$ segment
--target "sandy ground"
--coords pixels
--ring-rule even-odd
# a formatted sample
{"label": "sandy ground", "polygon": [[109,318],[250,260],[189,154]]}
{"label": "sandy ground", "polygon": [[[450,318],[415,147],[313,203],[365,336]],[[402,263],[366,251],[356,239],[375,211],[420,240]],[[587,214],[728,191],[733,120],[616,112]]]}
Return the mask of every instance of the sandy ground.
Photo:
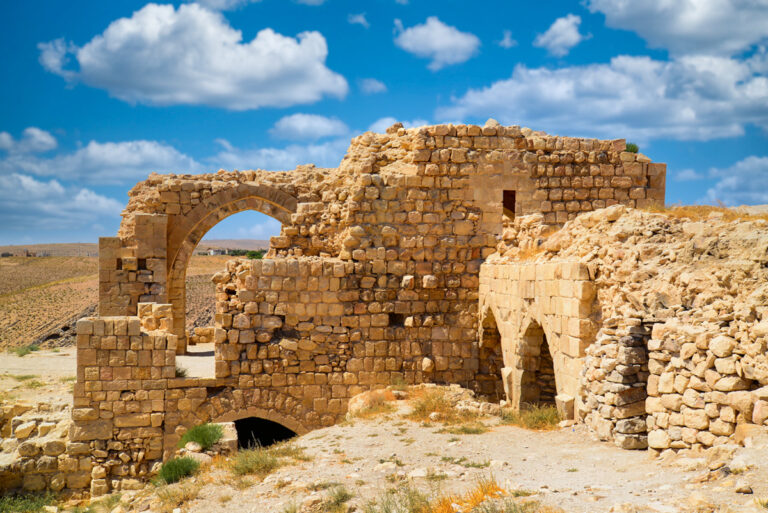
{"label": "sandy ground", "polygon": [[214,377],[215,366],[214,353],[214,343],[200,344],[192,346],[188,346],[186,355],[176,355],[176,366],[187,370],[188,377],[210,378]]}
{"label": "sandy ground", "polygon": [[[313,457],[311,461],[281,468],[262,482],[243,490],[236,489],[236,480],[223,469],[214,476],[215,485],[204,486],[198,499],[187,506],[190,513],[204,513],[221,510],[224,500],[228,511],[254,512],[279,511],[292,504],[299,504],[313,492],[308,489],[320,482],[343,484],[356,496],[350,502],[360,508],[368,500],[388,489],[410,482],[423,491],[438,495],[459,493],[471,487],[479,478],[491,476],[506,490],[527,490],[533,492],[532,499],[571,512],[647,511],[668,512],[689,511],[688,507],[703,499],[731,508],[717,511],[766,511],[755,504],[755,496],[766,497],[768,490],[764,469],[701,484],[694,482],[707,469],[682,470],[678,463],[666,464],[643,451],[624,451],[610,444],[596,441],[582,425],[544,433],[498,424],[489,432],[477,435],[457,435],[437,433],[441,425],[423,425],[390,415],[384,418],[360,420],[315,431],[295,440]],[[754,496],[735,493],[736,479],[749,481],[754,490]],[[468,468],[468,461],[485,468]]]}
{"label": "sandy ground", "polygon": [[[0,377],[4,374],[15,375],[32,375],[43,378],[47,377],[60,378],[76,376],[76,348],[72,347],[61,348],[58,352],[47,350],[36,351],[22,357],[10,352],[0,352]],[[188,355],[177,355],[177,366],[187,369],[189,377],[214,377],[214,343],[200,344],[188,347]]]}
{"label": "sandy ground", "polygon": [[[312,459],[282,467],[261,482],[252,477],[254,483],[244,489],[226,467],[211,469],[211,483],[203,486],[197,499],[184,505],[184,512],[203,513],[222,510],[250,512],[279,511],[293,503],[300,504],[308,495],[328,493],[313,490],[319,482],[344,484],[355,496],[351,502],[359,507],[385,490],[408,483],[433,494],[459,493],[471,487],[481,477],[493,476],[505,490],[528,490],[534,493],[532,498],[568,512],[651,511],[666,513],[691,510],[692,498],[728,506],[717,511],[767,511],[756,506],[755,497],[768,498],[768,447],[746,450],[752,459],[753,468],[737,475],[726,475],[710,481],[699,482],[701,476],[709,475],[705,459],[693,460],[685,455],[669,461],[651,458],[646,451],[626,451],[596,440],[582,425],[546,432],[539,432],[498,424],[496,417],[484,420],[492,429],[488,432],[476,435],[440,433],[441,423],[421,424],[402,418],[408,407],[406,402],[398,402],[398,412],[366,420],[358,419],[312,432],[295,440]],[[72,401],[69,393],[75,371],[75,349],[67,348],[59,352],[41,351],[22,357],[0,352],[0,390],[22,400],[55,403]],[[213,345],[195,345],[191,354],[179,357],[179,364],[188,369],[190,376],[204,376],[213,370]],[[736,486],[746,481],[755,492],[750,495],[736,493]],[[626,504],[634,504],[638,510],[627,509]]]}

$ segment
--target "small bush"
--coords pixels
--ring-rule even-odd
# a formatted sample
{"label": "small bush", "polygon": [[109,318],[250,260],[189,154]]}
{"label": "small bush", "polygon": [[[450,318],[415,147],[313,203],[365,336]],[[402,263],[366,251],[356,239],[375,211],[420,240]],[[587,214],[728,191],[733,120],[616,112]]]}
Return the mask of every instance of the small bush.
{"label": "small bush", "polygon": [[175,369],[175,377],[180,378],[188,377],[188,371],[186,368],[178,367],[178,365]]}
{"label": "small bush", "polygon": [[387,491],[375,499],[367,502],[362,509],[364,513],[414,513],[431,512],[429,497],[411,485],[405,485]]}
{"label": "small bush", "polygon": [[23,375],[8,375],[17,381],[23,381],[30,380],[38,376],[31,374],[25,374]]}
{"label": "small bush", "polygon": [[639,148],[637,144],[630,142],[629,141],[626,145],[626,151],[629,152],[633,153],[637,153],[639,152]]}
{"label": "small bush", "polygon": [[23,347],[18,347],[11,350],[14,353],[19,357],[22,357],[27,355],[30,354],[31,350],[28,346],[21,346]]}
{"label": "small bush", "polygon": [[478,423],[465,424],[453,427],[441,429],[437,433],[445,433],[459,435],[468,435],[483,434],[489,430],[486,426],[478,422]]}
{"label": "small bush", "polygon": [[159,509],[163,513],[167,513],[184,504],[197,498],[203,485],[200,481],[193,483],[188,481],[185,482],[173,484],[157,489],[155,493],[163,506]]}
{"label": "small bush", "polygon": [[304,448],[289,442],[282,442],[266,448],[262,447],[256,447],[238,452],[231,464],[231,470],[237,475],[244,475],[248,474],[255,475],[262,478],[287,463],[284,459],[289,458],[300,461],[310,461],[312,458],[304,453]]}
{"label": "small bush", "polygon": [[49,493],[47,494],[23,494],[12,496],[0,496],[0,513],[36,513],[42,510],[44,506],[54,503],[54,496]]}
{"label": "small bush", "polygon": [[510,410],[503,410],[500,421],[504,424],[510,424],[515,425],[529,429],[544,430],[548,430],[555,429],[561,420],[555,406],[547,405],[532,405],[525,409],[518,412]]}
{"label": "small bush", "polygon": [[330,491],[328,499],[324,502],[324,510],[330,513],[336,513],[344,510],[344,504],[353,498],[353,494],[346,489],[343,485],[339,486],[335,487]]}
{"label": "small bush", "polygon": [[453,413],[452,405],[442,390],[428,390],[422,395],[412,401],[412,410],[408,417],[417,421],[428,421],[430,414],[436,412],[447,418]]}
{"label": "small bush", "polygon": [[195,460],[189,457],[183,457],[179,458],[174,458],[164,463],[161,467],[158,474],[159,480],[163,483],[169,484],[177,482],[184,478],[189,476],[196,472],[199,467],[199,463]]}
{"label": "small bush", "polygon": [[279,458],[272,454],[262,447],[258,447],[241,451],[236,456],[232,464],[232,471],[238,475],[254,474],[262,478],[269,474],[281,466],[281,462]]}
{"label": "small bush", "polygon": [[207,450],[220,440],[223,436],[223,429],[221,425],[217,424],[207,423],[195,426],[187,431],[182,437],[178,443],[178,447],[181,448],[191,441],[197,442],[201,446],[203,450]]}

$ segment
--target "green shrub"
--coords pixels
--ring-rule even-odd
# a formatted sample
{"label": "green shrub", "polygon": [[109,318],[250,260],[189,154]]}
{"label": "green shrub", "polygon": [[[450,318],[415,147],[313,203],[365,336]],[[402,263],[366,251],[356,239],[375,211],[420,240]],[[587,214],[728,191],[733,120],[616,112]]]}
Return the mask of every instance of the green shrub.
{"label": "green shrub", "polygon": [[304,448],[289,442],[278,443],[266,448],[258,446],[251,449],[241,450],[235,457],[231,465],[231,469],[235,474],[240,475],[252,474],[262,478],[269,474],[278,468],[289,463],[288,458],[298,461],[310,461],[312,458],[304,453]]}
{"label": "green shrub", "polygon": [[179,378],[183,378],[188,376],[188,371],[186,368],[178,367],[178,365],[175,369],[175,377]]}
{"label": "green shrub", "polygon": [[182,457],[180,458],[174,458],[164,463],[161,467],[158,474],[159,480],[163,483],[169,484],[177,482],[182,479],[191,475],[197,471],[199,467],[199,463],[191,457]]}
{"label": "green shrub", "polygon": [[411,485],[406,485],[388,490],[375,499],[369,501],[364,505],[362,509],[364,513],[418,513],[431,511],[430,502],[429,497]]}
{"label": "green shrub", "polygon": [[223,436],[223,429],[221,425],[217,424],[206,423],[195,426],[187,431],[182,437],[178,443],[178,447],[181,448],[191,441],[197,442],[201,446],[203,450],[207,450],[220,440]]}
{"label": "green shrub", "polygon": [[14,353],[19,357],[22,357],[28,355],[31,351],[28,346],[24,346],[22,347],[18,347],[11,350]]}
{"label": "green shrub", "polygon": [[11,496],[0,496],[0,513],[36,513],[42,510],[44,506],[54,503],[54,496],[49,493],[45,494],[22,494]]}
{"label": "green shrub", "polygon": [[238,475],[253,474],[263,477],[267,475],[282,465],[280,459],[266,449],[261,447],[254,447],[256,448],[240,451],[234,459],[232,466],[233,472]]}
{"label": "green shrub", "polygon": [[324,502],[324,510],[330,513],[335,513],[345,511],[344,504],[353,498],[353,494],[346,489],[343,485],[340,485],[335,487],[330,491],[328,499]]}
{"label": "green shrub", "polygon": [[555,406],[547,405],[531,405],[526,408],[518,412],[510,410],[503,410],[501,417],[502,424],[511,424],[530,429],[544,430],[556,428],[561,419]]}
{"label": "green shrub", "polygon": [[629,152],[633,153],[637,153],[639,152],[639,148],[637,144],[630,142],[626,144],[626,151]]}

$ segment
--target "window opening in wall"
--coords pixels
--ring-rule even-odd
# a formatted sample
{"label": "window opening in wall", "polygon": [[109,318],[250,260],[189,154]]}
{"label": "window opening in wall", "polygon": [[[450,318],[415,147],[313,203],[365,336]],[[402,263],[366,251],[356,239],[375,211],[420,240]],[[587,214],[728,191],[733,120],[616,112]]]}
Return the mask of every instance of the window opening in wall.
{"label": "window opening in wall", "polygon": [[403,327],[405,322],[405,315],[398,313],[389,313],[389,327]]}
{"label": "window opening in wall", "polygon": [[238,447],[242,450],[259,446],[266,447],[285,440],[295,437],[296,433],[288,428],[276,422],[265,419],[254,417],[248,417],[234,422],[238,438]]}
{"label": "window opening in wall", "polygon": [[216,285],[212,281],[212,276],[216,273],[225,270],[227,261],[238,258],[262,258],[269,246],[269,238],[280,233],[281,223],[273,218],[255,211],[243,211],[225,218],[208,231],[194,250],[186,269],[185,292],[187,347],[186,354],[176,356],[177,374],[192,377],[206,378],[215,377],[215,343],[214,339],[216,314],[216,302],[230,298],[237,293],[234,287],[224,290],[221,296],[217,297]]}
{"label": "window opening in wall", "polygon": [[504,190],[502,202],[503,206],[503,215],[509,220],[513,220],[515,216],[516,200],[516,191],[512,190]]}

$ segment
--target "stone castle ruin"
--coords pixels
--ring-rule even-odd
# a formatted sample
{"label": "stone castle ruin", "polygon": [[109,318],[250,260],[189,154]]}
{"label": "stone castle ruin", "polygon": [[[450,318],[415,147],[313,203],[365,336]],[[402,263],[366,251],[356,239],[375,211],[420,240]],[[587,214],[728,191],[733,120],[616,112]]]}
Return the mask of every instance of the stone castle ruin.
{"label": "stone castle ruin", "polygon": [[[558,228],[596,226],[605,233],[631,208],[646,209],[664,205],[666,166],[625,150],[626,142],[558,137],[489,121],[485,126],[439,125],[407,130],[397,123],[384,134],[366,133],[353,139],[346,155],[336,170],[304,166],[288,172],[244,171],[197,175],[154,175],[132,188],[118,237],[99,239],[99,316],[77,322],[78,367],[69,440],[56,462],[40,472],[31,454],[18,486],[42,474],[45,487],[105,493],[149,476],[155,463],[172,454],[183,431],[197,424],[255,417],[273,421],[299,434],[343,420],[349,399],[358,393],[396,383],[460,384],[493,401],[504,399],[515,409],[530,403],[556,403],[562,416],[586,423],[602,437],[622,447],[660,449],[715,445],[732,434],[737,421],[753,422],[757,403],[753,390],[768,383],[768,367],[747,379],[743,358],[730,358],[734,377],[705,375],[717,359],[740,353],[735,339],[709,351],[710,338],[662,319],[623,309],[605,292],[613,284],[591,256],[570,252]],[[190,257],[203,236],[223,218],[251,209],[279,219],[283,226],[263,260],[232,260],[216,275],[215,378],[176,377],[176,355],[186,353],[185,278]],[[745,391],[741,409],[732,409],[732,423],[719,418],[733,391]],[[686,426],[690,416],[698,427]]]}

